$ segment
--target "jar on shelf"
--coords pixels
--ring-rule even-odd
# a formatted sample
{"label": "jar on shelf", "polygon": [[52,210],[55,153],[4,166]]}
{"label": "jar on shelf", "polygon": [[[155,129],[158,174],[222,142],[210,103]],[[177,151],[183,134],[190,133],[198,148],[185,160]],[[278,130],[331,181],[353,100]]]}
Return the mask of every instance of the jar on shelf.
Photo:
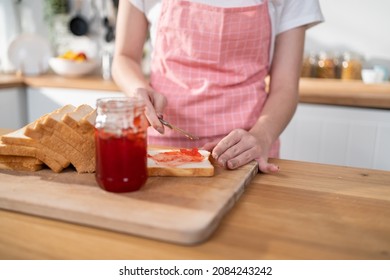
{"label": "jar on shelf", "polygon": [[333,61],[335,66],[335,78],[337,79],[341,79],[342,64],[343,60],[343,56],[338,52],[334,52],[332,56],[333,57]]}
{"label": "jar on shelf", "polygon": [[301,77],[309,77],[313,78],[316,77],[317,61],[317,56],[314,52],[310,52],[305,54],[303,60],[301,73]]}
{"label": "jar on shelf", "polygon": [[328,53],[324,52],[320,52],[318,57],[317,68],[316,74],[317,78],[325,78],[332,79],[336,78],[336,69],[334,59]]}
{"label": "jar on shelf", "polygon": [[341,79],[346,80],[361,80],[362,63],[362,59],[357,55],[349,52],[347,52],[343,54],[342,66],[341,71]]}
{"label": "jar on shelf", "polygon": [[96,145],[96,179],[100,187],[105,190],[111,192],[129,192],[139,190],[146,182],[148,177],[147,166],[147,143],[146,136],[148,124],[146,117],[144,113],[145,107],[143,101],[135,97],[118,97],[116,98],[103,98],[97,100],[97,114],[95,123],[96,131],[95,135]]}

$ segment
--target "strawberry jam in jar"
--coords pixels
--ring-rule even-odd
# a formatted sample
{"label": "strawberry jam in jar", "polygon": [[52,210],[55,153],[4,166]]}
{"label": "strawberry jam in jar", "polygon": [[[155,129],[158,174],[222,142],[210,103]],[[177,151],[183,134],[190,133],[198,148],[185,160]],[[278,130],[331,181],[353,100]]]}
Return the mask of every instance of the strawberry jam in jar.
{"label": "strawberry jam in jar", "polygon": [[146,134],[148,123],[144,113],[145,107],[143,101],[134,97],[119,97],[117,98],[103,98],[97,100],[97,114],[95,123],[96,157],[96,179],[100,187],[109,192],[130,192],[138,190],[146,183],[148,177],[147,172],[147,145]]}

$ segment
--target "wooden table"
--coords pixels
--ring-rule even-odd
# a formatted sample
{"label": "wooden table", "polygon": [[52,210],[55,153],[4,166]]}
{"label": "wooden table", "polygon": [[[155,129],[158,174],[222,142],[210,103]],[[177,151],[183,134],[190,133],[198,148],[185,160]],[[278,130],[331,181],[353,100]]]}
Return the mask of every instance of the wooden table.
{"label": "wooden table", "polygon": [[258,174],[234,207],[225,217],[219,227],[209,240],[199,245],[191,246],[176,245],[89,227],[0,210],[0,259],[7,259],[390,259],[390,172],[318,164],[283,160],[272,160],[280,165],[280,172],[276,174]]}

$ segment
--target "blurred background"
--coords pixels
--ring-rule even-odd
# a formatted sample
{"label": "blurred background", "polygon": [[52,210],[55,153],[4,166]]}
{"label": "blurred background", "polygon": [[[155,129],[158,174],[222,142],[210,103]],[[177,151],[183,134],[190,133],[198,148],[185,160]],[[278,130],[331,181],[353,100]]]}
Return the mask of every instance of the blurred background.
{"label": "blurred background", "polygon": [[[100,58],[105,50],[111,52],[115,41],[115,26],[118,0],[0,0],[0,40],[2,71],[12,71],[12,66],[7,63],[7,50],[11,41],[21,33],[32,33],[37,34],[49,40],[54,54],[58,55],[70,49],[83,50],[91,57]],[[320,59],[332,58],[336,64],[341,61],[351,59],[360,62],[362,68],[371,68],[376,65],[384,66],[388,72],[390,65],[390,19],[388,13],[390,9],[390,1],[386,0],[320,0],[326,22],[308,30],[305,47],[305,58]],[[316,76],[322,74],[312,73],[303,73],[303,76]],[[73,19],[75,23],[72,30],[69,24]],[[341,73],[335,73],[337,79]]]}

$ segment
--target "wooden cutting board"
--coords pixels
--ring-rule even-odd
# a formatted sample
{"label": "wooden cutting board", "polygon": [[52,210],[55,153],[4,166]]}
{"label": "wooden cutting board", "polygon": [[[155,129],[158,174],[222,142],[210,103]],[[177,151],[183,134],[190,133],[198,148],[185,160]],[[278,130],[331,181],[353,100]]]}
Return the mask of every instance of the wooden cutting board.
{"label": "wooden cutting board", "polygon": [[0,170],[0,208],[106,229],[181,244],[195,244],[205,241],[215,230],[223,217],[234,205],[258,170],[257,163],[253,162],[236,170],[228,170],[215,166],[214,177],[150,177],[145,185],[140,191],[122,194],[110,193],[99,188],[95,180],[94,174],[78,174],[72,169],[68,169],[58,174],[46,169],[35,172],[20,172]]}

